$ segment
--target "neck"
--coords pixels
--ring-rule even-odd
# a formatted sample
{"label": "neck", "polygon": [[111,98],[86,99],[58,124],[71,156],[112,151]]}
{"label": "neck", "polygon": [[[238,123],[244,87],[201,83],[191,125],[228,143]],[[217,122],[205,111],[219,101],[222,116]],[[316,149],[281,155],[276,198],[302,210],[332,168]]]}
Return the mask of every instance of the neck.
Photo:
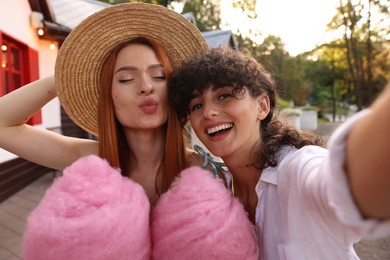
{"label": "neck", "polygon": [[234,181],[235,190],[235,194],[247,194],[253,191],[255,191],[255,188],[259,179],[261,175],[261,171],[257,169],[254,167],[244,167],[236,169],[231,168],[227,165]]}
{"label": "neck", "polygon": [[255,216],[258,199],[257,194],[255,189],[261,175],[261,171],[252,166],[245,166],[239,167],[241,166],[236,167],[226,164],[230,171],[232,175],[232,184],[231,186],[233,195],[238,198],[243,205],[248,215],[253,224],[255,221]]}
{"label": "neck", "polygon": [[165,141],[165,134],[162,128],[158,129],[150,130],[130,131],[127,131],[126,134],[127,141],[130,149],[130,169],[145,169],[149,170],[160,166],[164,155]]}
{"label": "neck", "polygon": [[159,130],[146,131],[146,130],[126,132],[127,141],[130,149],[129,168],[128,176],[143,187],[149,198],[152,208],[159,197],[158,194],[161,190],[161,183],[162,179],[161,166],[164,158],[165,140],[165,134],[163,129]]}

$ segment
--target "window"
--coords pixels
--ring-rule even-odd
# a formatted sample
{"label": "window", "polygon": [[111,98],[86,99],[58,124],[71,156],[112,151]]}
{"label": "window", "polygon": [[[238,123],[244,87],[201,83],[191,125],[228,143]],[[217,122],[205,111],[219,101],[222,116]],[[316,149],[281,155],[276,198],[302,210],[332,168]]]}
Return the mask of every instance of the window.
{"label": "window", "polygon": [[21,50],[15,45],[10,42],[4,40],[2,43],[2,68],[4,76],[4,81],[5,91],[4,95],[20,87],[22,83],[21,74],[22,63],[21,56]]}
{"label": "window", "polygon": [[[28,83],[38,79],[39,78],[38,63],[38,53],[34,50],[26,45],[0,32],[1,59],[0,76],[0,96],[7,94],[19,88]],[[27,123],[31,125],[41,124],[41,111],[38,111]]]}

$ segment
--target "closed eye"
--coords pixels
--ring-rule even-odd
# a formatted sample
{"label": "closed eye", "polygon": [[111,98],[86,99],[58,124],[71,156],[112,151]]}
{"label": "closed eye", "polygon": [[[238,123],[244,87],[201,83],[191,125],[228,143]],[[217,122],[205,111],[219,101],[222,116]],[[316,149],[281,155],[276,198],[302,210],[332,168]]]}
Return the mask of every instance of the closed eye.
{"label": "closed eye", "polygon": [[152,78],[156,80],[163,80],[161,81],[166,80],[166,76],[153,76]]}
{"label": "closed eye", "polygon": [[125,83],[133,81],[135,79],[130,78],[128,79],[123,79],[117,80],[121,83]]}

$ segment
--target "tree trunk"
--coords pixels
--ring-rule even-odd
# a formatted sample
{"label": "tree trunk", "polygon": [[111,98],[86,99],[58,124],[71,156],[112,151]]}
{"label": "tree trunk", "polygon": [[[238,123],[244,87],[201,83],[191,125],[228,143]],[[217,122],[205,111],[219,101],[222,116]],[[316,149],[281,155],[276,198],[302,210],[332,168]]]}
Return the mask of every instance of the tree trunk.
{"label": "tree trunk", "polygon": [[350,0],[346,1],[348,2],[344,6],[342,0],[340,0],[340,10],[343,16],[343,23],[345,28],[344,37],[346,45],[348,67],[351,75],[351,79],[354,85],[355,92],[356,104],[359,110],[363,109],[364,105],[364,99],[365,93],[364,89],[365,83],[363,64],[362,58],[359,51],[359,39],[355,36],[356,34],[357,17],[353,6]]}
{"label": "tree trunk", "polygon": [[373,87],[374,89],[373,82],[372,63],[373,51],[371,37],[371,4],[372,0],[368,0],[368,10],[367,31],[367,82],[368,94],[367,98],[368,98],[366,105],[368,105],[368,103],[370,103],[373,98],[374,94],[373,93]]}

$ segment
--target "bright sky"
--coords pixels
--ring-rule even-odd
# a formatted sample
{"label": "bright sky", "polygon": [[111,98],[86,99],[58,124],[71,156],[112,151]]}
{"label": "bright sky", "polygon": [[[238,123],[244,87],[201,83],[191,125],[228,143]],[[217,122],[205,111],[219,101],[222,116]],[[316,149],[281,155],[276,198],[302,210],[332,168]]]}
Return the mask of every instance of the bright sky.
{"label": "bright sky", "polygon": [[[329,41],[331,36],[326,31],[326,25],[336,13],[336,8],[340,0],[257,0],[257,6],[258,20],[255,25],[260,31],[264,35],[272,34],[280,37],[284,41],[286,50],[293,56],[312,49],[318,44]],[[221,15],[222,22],[228,24],[222,29],[230,29],[234,31],[239,27],[242,32],[246,26],[245,20],[238,14],[227,11],[231,5],[232,0],[222,0],[222,10],[226,10]]]}

